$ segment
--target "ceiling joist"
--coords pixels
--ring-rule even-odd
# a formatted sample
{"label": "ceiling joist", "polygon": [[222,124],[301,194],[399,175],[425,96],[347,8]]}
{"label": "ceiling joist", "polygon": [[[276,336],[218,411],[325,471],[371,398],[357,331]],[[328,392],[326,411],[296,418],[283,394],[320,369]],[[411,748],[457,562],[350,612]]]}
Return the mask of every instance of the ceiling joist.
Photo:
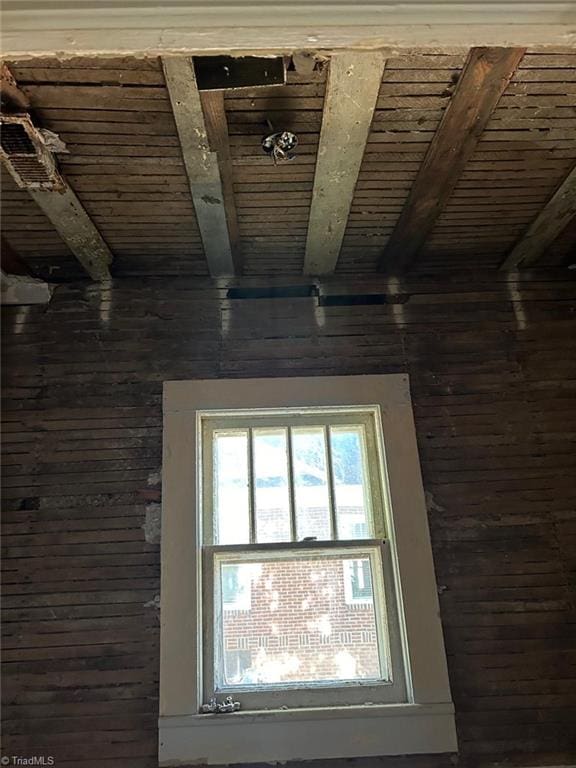
{"label": "ceiling joist", "polygon": [[501,266],[503,270],[512,269],[518,266],[525,267],[534,265],[552,244],[576,214],[576,165],[515,246]]}
{"label": "ceiling joist", "polygon": [[335,54],[331,57],[314,182],[305,253],[304,272],[310,275],[325,275],[334,272],[340,251],[382,79],[385,62],[384,54],[377,52],[366,53],[349,52]]}
{"label": "ceiling joist", "polygon": [[468,161],[472,156],[492,113],[524,54],[524,48],[474,48],[470,52],[452,97],[445,111],[441,122],[430,144],[398,221],[384,251],[380,264],[380,269],[393,274],[405,271],[414,261],[451,195]]}
{"label": "ceiling joist", "polygon": [[51,222],[63,240],[82,265],[91,278],[98,281],[105,281],[111,278],[109,267],[113,259],[113,255],[73,190],[64,180],[63,189],[45,190],[28,190],[29,194]]}
{"label": "ceiling joist", "polygon": [[164,74],[173,111],[201,237],[210,273],[214,277],[223,277],[235,275],[235,269],[226,213],[225,196],[217,153],[211,150],[201,99],[191,58],[180,56],[169,56],[162,59]]}
{"label": "ceiling joist", "polygon": [[223,199],[233,261],[237,273],[241,272],[240,257],[240,236],[234,189],[232,167],[232,159],[230,149],[227,119],[226,117],[223,91],[202,91],[200,95],[204,116],[208,140],[210,147],[217,156],[221,179]]}
{"label": "ceiling joist", "polygon": [[[16,148],[2,148],[2,158],[11,174],[15,177],[19,186],[25,188],[53,225],[66,245],[94,280],[102,281],[110,279],[109,266],[113,259],[111,252],[75,193],[58,171],[52,152],[44,146],[37,129],[27,113],[30,104],[27,96],[18,88],[15,80],[7,66],[2,64],[2,96],[10,100],[20,110],[16,117],[9,116],[4,120],[14,123],[27,138],[24,145],[21,140]],[[31,181],[27,176],[30,172],[30,166],[41,171],[42,177],[46,179],[45,189],[39,188],[36,178]],[[23,160],[27,161],[28,165],[22,166]]]}

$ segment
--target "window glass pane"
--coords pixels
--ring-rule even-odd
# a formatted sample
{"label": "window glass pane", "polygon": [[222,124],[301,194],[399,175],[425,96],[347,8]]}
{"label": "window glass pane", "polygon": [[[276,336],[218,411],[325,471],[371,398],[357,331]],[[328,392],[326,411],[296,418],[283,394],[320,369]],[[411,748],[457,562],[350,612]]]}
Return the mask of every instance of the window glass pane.
{"label": "window glass pane", "polygon": [[[309,682],[328,684],[349,681],[387,679],[382,672],[378,644],[377,622],[372,594],[374,576],[369,555],[311,554],[295,556],[279,556],[275,559],[246,560],[233,566],[239,569],[239,582],[249,580],[250,608],[242,613],[223,611],[221,621],[216,623],[221,635],[215,638],[220,650],[217,656],[221,660],[216,676],[218,688],[249,686],[261,688],[272,685]],[[221,591],[226,588],[222,572],[232,565],[220,563]],[[382,668],[387,669],[385,657]]]}
{"label": "window glass pane", "polygon": [[338,539],[354,539],[369,538],[371,534],[371,523],[369,514],[365,439],[363,426],[330,427],[330,433],[335,501],[337,516]]}
{"label": "window glass pane", "polygon": [[215,431],[213,439],[214,487],[214,532],[215,542],[219,544],[233,544],[248,543],[250,539],[249,524],[248,442],[248,432],[244,431]]}
{"label": "window glass pane", "polygon": [[292,429],[292,447],[295,494],[297,538],[300,541],[307,537],[314,537],[319,540],[328,540],[332,538],[331,533],[329,500],[324,429],[320,428]]}
{"label": "window glass pane", "polygon": [[254,429],[253,435],[254,471],[256,522],[256,542],[275,542],[291,540],[290,514],[290,500],[288,476],[287,429]]}

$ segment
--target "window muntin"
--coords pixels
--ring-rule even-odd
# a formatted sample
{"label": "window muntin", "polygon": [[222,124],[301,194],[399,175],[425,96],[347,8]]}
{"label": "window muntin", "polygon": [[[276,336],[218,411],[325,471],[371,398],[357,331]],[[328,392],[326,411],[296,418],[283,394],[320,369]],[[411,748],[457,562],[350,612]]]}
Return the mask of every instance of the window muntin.
{"label": "window muntin", "polygon": [[[204,559],[203,582],[204,628],[215,628],[205,634],[203,680],[206,700],[215,693],[238,696],[246,709],[334,705],[405,701],[406,687],[390,547],[387,540],[376,427],[376,409],[334,408],[302,412],[203,414],[202,419]],[[296,562],[319,573],[332,569],[338,573],[338,599],[316,602],[316,615],[305,616],[307,610],[277,588],[287,572]],[[223,598],[223,573],[233,565],[248,576],[243,595],[250,594],[250,607],[240,615]],[[295,628],[289,633],[282,612],[289,604]],[[222,445],[233,446],[221,465]],[[354,576],[354,562],[362,562],[361,577]],[[264,596],[263,583],[270,587]]]}
{"label": "window muntin", "polygon": [[203,416],[203,493],[204,545],[300,541],[313,535],[319,540],[386,537],[379,461],[373,412],[350,409],[321,409],[303,416],[302,409],[276,416],[231,414],[227,417]]}

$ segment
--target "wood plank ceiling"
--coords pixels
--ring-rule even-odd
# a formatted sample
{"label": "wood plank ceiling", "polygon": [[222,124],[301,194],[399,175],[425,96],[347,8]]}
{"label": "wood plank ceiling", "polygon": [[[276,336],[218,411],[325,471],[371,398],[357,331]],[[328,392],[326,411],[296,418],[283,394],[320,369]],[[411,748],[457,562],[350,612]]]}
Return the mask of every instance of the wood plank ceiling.
{"label": "wood plank ceiling", "polygon": [[[113,254],[112,275],[207,275],[209,271],[197,218],[179,136],[160,60],[128,58],[52,59],[7,62],[12,74],[29,99],[37,124],[60,135],[70,153],[58,156],[60,170]],[[509,79],[497,82],[503,91],[452,184],[453,188],[427,225],[428,235],[413,253],[412,272],[501,266],[576,166],[576,52],[519,51]],[[304,271],[313,187],[323,163],[317,163],[325,97],[330,84],[328,56],[318,58],[315,68],[288,69],[287,85],[225,91],[224,95],[225,124],[216,99],[203,99],[210,150],[217,153],[231,241],[243,274],[253,276],[299,275]],[[416,181],[431,160],[439,125],[446,125],[459,78],[471,55],[416,51],[387,58],[360,168],[354,189],[335,272],[367,274],[394,267],[396,260],[386,258],[389,240],[402,249],[403,224],[421,202]],[[10,245],[36,273],[53,280],[70,280],[86,274],[54,226],[28,194],[2,173],[2,233]],[[562,227],[551,227],[530,260],[534,265],[571,263],[576,257],[575,194],[563,202]],[[276,165],[261,151],[261,138],[269,132],[268,121],[277,130],[292,130],[300,139],[294,161]],[[470,137],[463,119],[461,133],[449,136],[454,152]],[[447,171],[445,157],[431,175]],[[224,123],[219,140],[209,128]],[[323,136],[337,136],[339,131],[324,131]],[[326,217],[326,204],[315,207]],[[236,222],[229,221],[234,206]]]}

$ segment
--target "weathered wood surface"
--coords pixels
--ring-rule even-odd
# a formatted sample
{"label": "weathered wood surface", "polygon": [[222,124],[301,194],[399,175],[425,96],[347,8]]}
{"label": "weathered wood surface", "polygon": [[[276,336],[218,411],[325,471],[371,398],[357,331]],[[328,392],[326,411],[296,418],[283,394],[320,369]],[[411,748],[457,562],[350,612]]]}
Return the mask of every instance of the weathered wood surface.
{"label": "weathered wood surface", "polygon": [[576,215],[576,165],[520,239],[502,265],[502,269],[509,269],[518,266],[532,266],[539,260]]}
{"label": "weathered wood surface", "polygon": [[219,167],[224,207],[230,245],[235,272],[239,274],[242,270],[240,254],[240,237],[234,190],[232,162],[230,147],[230,140],[224,102],[224,93],[220,91],[201,91],[200,96],[208,140],[211,150],[216,153]]}
{"label": "weathered wood surface", "polygon": [[[159,60],[124,58],[99,60],[80,58],[63,62],[53,59],[22,62],[14,65],[14,72],[24,91],[31,89],[42,105],[35,110],[40,125],[57,133],[66,143],[70,154],[59,156],[59,163],[68,181],[114,254],[114,275],[147,274],[170,274],[207,275],[207,268],[176,129]],[[34,204],[21,202],[28,195],[2,178],[2,228],[7,238],[38,273],[51,280],[76,279],[82,274],[58,234]],[[134,89],[146,88],[146,99],[134,98]],[[60,94],[61,83],[67,89]]]}
{"label": "weathered wood surface", "polygon": [[164,58],[162,62],[169,95],[180,140],[181,150],[189,181],[191,194],[210,274],[214,277],[234,276],[235,268],[226,215],[227,210],[218,157],[210,148],[200,95],[197,85],[191,57],[168,57]]}
{"label": "weathered wood surface", "polygon": [[334,272],[341,249],[359,172],[383,75],[385,60],[384,54],[351,52],[333,55],[330,60],[328,80],[325,98],[322,123],[307,234],[304,267],[305,274],[316,275],[326,275]]}
{"label": "weathered wood surface", "polygon": [[110,266],[113,260],[111,251],[75,193],[64,179],[64,187],[60,190],[29,190],[30,195],[34,201],[52,223],[57,232],[80,263],[88,275],[94,280],[105,281],[110,279]]}
{"label": "weathered wood surface", "polygon": [[[42,125],[60,134],[71,152],[59,159],[68,180],[115,256],[114,275],[207,275],[207,265],[159,59],[122,58],[98,59],[80,57],[60,62],[52,58],[9,63],[20,84],[43,102],[36,112]],[[576,162],[576,52],[527,52],[498,103],[475,150],[420,253],[415,267],[423,272],[448,270],[469,264],[497,268]],[[226,92],[224,99],[243,268],[247,275],[302,274],[323,108],[327,67],[301,73],[289,70],[287,86]],[[421,164],[455,90],[466,59],[465,54],[415,53],[395,54],[388,59],[344,235],[336,272],[355,275],[374,272],[402,211]],[[82,275],[73,257],[45,216],[8,180],[2,183],[2,227],[6,238],[37,273],[52,280],[70,280]],[[297,133],[300,143],[295,161],[275,168],[261,150],[260,139],[268,130],[266,120]],[[563,240],[562,254],[576,248],[576,236]]]}
{"label": "weathered wood surface", "polygon": [[[392,273],[405,271],[416,258],[472,155],[488,122],[491,115],[524,53],[524,49],[506,48],[477,48],[471,50],[452,96],[415,178],[406,203],[384,251],[380,264],[382,270]],[[430,100],[429,106],[440,106],[443,99],[439,96]],[[397,93],[397,86],[386,85],[386,93],[393,94]],[[429,93],[430,85],[424,85],[424,92]]]}
{"label": "weathered wood surface", "polygon": [[573,723],[576,710],[576,487],[575,483],[576,283],[564,269],[531,273],[468,272],[437,277],[332,279],[321,286],[325,292],[394,293],[403,304],[318,308],[314,299],[225,301],[224,292],[205,279],[123,280],[111,288],[82,284],[60,285],[48,307],[4,310],[3,513],[4,749],[8,754],[53,754],[58,765],[82,768],[155,768],[157,755],[159,550],[156,525],[160,495],[162,381],[170,378],[409,372],[420,450],[461,753],[455,762],[447,756],[321,763],[336,768],[480,768],[572,765],[576,760]]}

